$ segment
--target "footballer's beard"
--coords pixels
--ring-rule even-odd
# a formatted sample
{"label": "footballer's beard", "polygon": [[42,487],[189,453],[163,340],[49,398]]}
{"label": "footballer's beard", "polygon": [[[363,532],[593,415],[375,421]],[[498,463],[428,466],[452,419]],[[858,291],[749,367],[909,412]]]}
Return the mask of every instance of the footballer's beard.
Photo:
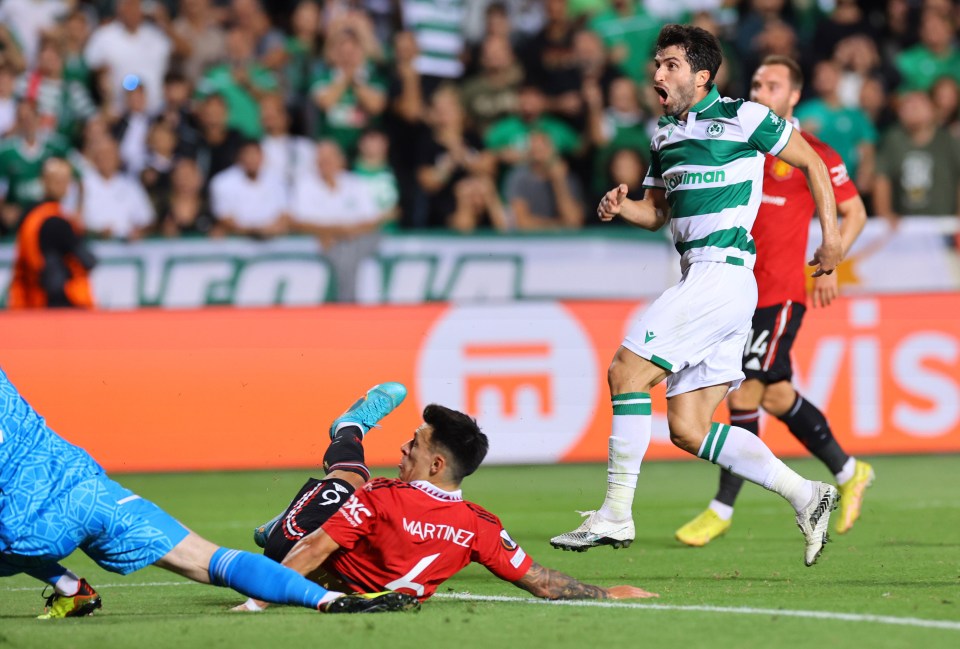
{"label": "footballer's beard", "polygon": [[678,118],[688,111],[693,106],[696,90],[695,83],[691,83],[687,86],[679,86],[670,90],[663,104],[663,109],[666,116]]}

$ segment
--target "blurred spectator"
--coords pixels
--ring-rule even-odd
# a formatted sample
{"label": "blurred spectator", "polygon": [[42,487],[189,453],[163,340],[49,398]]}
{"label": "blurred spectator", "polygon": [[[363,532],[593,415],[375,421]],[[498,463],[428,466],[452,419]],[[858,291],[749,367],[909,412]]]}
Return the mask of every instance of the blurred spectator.
{"label": "blurred spectator", "polygon": [[609,98],[611,85],[615,80],[624,77],[622,69],[609,61],[601,39],[596,33],[582,29],[574,35],[574,45],[575,59],[579,72],[581,100],[586,100],[583,96],[584,87],[589,84],[598,86],[605,101]]}
{"label": "blurred spectator", "polygon": [[640,106],[636,84],[627,76],[615,80],[611,86],[609,107],[604,108],[597,88],[588,93],[588,131],[591,142],[597,150],[594,157],[593,184],[590,190],[602,192],[609,188],[609,183],[604,172],[610,163],[611,154],[620,149],[631,149],[637,151],[645,165],[649,159],[650,138],[647,129],[646,116]]}
{"label": "blurred spectator", "polygon": [[920,91],[910,91],[900,97],[898,108],[899,123],[884,135],[877,161],[877,174],[874,193],[874,208],[879,215],[895,222],[900,216],[933,215],[947,215],[960,216],[960,142],[936,123],[934,105],[928,94]]}
{"label": "blurred spectator", "polygon": [[176,161],[171,174],[171,191],[166,195],[158,208],[159,222],[159,231],[163,236],[172,237],[188,234],[217,234],[216,222],[203,195],[203,177],[196,162],[188,158],[182,158]]}
{"label": "blurred spectator", "polygon": [[158,214],[171,188],[171,178],[175,162],[175,154],[177,143],[175,131],[166,121],[157,121],[150,127],[147,142],[147,151],[140,176],[141,182]]}
{"label": "blurred spectator", "polygon": [[455,208],[448,220],[448,226],[451,230],[465,234],[471,233],[478,229],[492,229],[502,232],[509,230],[509,223],[506,211],[492,178],[485,176],[475,176],[464,179],[455,186]]}
{"label": "blurred spectator", "polygon": [[871,186],[877,137],[876,129],[862,109],[842,106],[839,95],[840,68],[833,60],[823,60],[815,66],[812,85],[818,97],[800,103],[794,114],[803,128],[810,131],[840,154],[860,192],[869,193]]}
{"label": "blurred spectator", "polygon": [[12,37],[22,50],[26,66],[32,67],[38,54],[41,38],[45,32],[51,32],[56,26],[57,20],[65,16],[74,4],[74,0],[4,0],[0,5],[0,39],[6,44],[8,38]]}
{"label": "blurred spectator", "polygon": [[584,219],[583,194],[579,180],[569,172],[567,165],[557,152],[549,135],[535,130],[530,136],[530,153],[528,162],[518,166],[507,176],[505,194],[517,229],[522,231],[537,230],[576,229],[582,227]]}
{"label": "blurred spectator", "polygon": [[836,45],[834,60],[842,70],[838,94],[842,104],[849,107],[858,107],[861,103],[861,95],[863,84],[870,78],[876,78],[882,83],[885,91],[891,91],[899,82],[899,74],[894,67],[883,62],[875,42],[864,35],[855,35],[846,38]]}
{"label": "blurred spectator", "polygon": [[132,240],[140,238],[154,222],[155,214],[145,190],[138,181],[120,172],[120,158],[117,144],[108,138],[101,141],[93,152],[93,168],[86,171],[82,179],[83,192],[82,217],[86,232],[96,237]]}
{"label": "blurred spectator", "polygon": [[281,177],[263,171],[263,155],[259,142],[249,139],[240,147],[237,163],[214,177],[210,183],[211,210],[226,234],[247,236],[257,239],[266,239],[285,233],[287,229],[287,190]]}
{"label": "blurred spectator", "polygon": [[94,153],[103,141],[112,138],[109,125],[103,113],[97,113],[85,122],[81,138],[80,156],[77,162],[81,177],[90,171],[94,169]]}
{"label": "blurred spectator", "polygon": [[21,72],[27,68],[26,63],[18,45],[15,39],[3,23],[0,23],[0,66],[8,67],[16,74]]}
{"label": "blurred spectator", "polygon": [[883,13],[875,13],[874,23],[881,26],[880,49],[885,60],[893,60],[903,51],[916,45],[918,41],[917,35],[919,18],[915,3],[911,0],[887,0]]}
{"label": "blurred spectator", "polygon": [[860,89],[859,105],[878,132],[883,132],[896,121],[895,112],[889,107],[888,96],[884,84],[877,76],[871,76],[864,79]]}
{"label": "blurred spectator", "polygon": [[291,34],[286,38],[285,45],[286,58],[283,69],[285,99],[288,106],[299,109],[308,99],[315,61],[322,57],[322,39],[321,14],[319,6],[315,0],[301,0],[296,6],[291,18]]}
{"label": "blurred spectator", "polygon": [[[346,7],[325,23],[324,30],[328,39],[343,31],[349,31],[356,35],[365,59],[376,65],[383,63],[385,59],[383,48],[378,40],[368,13],[355,7]],[[350,2],[363,2],[363,0],[346,0]],[[328,7],[334,3],[328,3]]]}
{"label": "blurred spectator", "polygon": [[921,43],[900,53],[896,59],[896,64],[902,76],[901,90],[919,90],[928,91],[939,77],[948,75],[960,82],[960,51],[954,44],[955,32],[952,15],[945,15],[936,9],[925,9],[921,15],[920,34]]}
{"label": "blurred spectator", "polygon": [[197,120],[191,109],[190,101],[192,93],[190,84],[186,77],[175,71],[170,71],[165,75],[163,87],[163,105],[160,113],[155,117],[153,121],[162,121],[173,129],[176,137],[178,154],[194,156],[199,144],[199,134]]}
{"label": "blurred spectator", "polygon": [[357,272],[363,260],[376,254],[379,241],[379,231],[386,218],[377,205],[364,180],[346,170],[346,160],[338,144],[332,140],[321,140],[316,147],[316,170],[298,176],[293,192],[290,209],[293,230],[317,237],[325,256],[330,262],[335,274],[338,302],[354,302],[356,297]]}
{"label": "blurred spectator", "polygon": [[555,148],[562,155],[572,154],[580,145],[579,135],[564,122],[544,114],[546,109],[546,98],[538,86],[525,82],[520,91],[519,98],[519,113],[499,120],[490,126],[484,138],[486,147],[496,154],[501,163],[508,165],[513,165],[525,159],[527,154],[530,134],[534,129],[548,134],[553,142]]}
{"label": "blurred spectator", "polygon": [[568,0],[545,0],[547,22],[543,29],[522,48],[520,58],[526,72],[528,81],[535,83],[542,89],[548,98],[550,110],[573,120],[581,114],[582,102],[580,95],[580,72],[574,47],[575,25],[568,13]]}
{"label": "blurred spectator", "polygon": [[120,155],[124,171],[131,176],[138,178],[146,163],[147,153],[147,138],[150,126],[150,118],[146,111],[146,95],[141,85],[124,92],[125,108],[124,112],[111,127],[111,133],[114,139],[118,142]]}
{"label": "blurred spectator", "polygon": [[523,72],[515,59],[509,40],[501,36],[487,36],[482,43],[480,58],[480,70],[477,75],[466,80],[461,93],[462,99],[470,125],[482,135],[494,121],[516,112],[518,103],[519,88],[523,78]]}
{"label": "blurred spectator", "polygon": [[231,17],[235,25],[252,37],[252,53],[259,65],[272,70],[278,70],[286,59],[284,34],[272,25],[259,0],[231,0]]}
{"label": "blurred spectator", "polygon": [[[483,12],[482,28],[478,34],[468,34],[468,39],[473,43],[466,54],[467,64],[464,76],[475,76],[481,70],[484,44],[491,39],[501,39],[506,40],[513,56],[515,39],[507,8],[504,3],[498,1],[487,4]],[[470,32],[471,9],[481,6],[484,2],[468,3],[468,25],[465,33]]]}
{"label": "blurred spectator", "polygon": [[835,47],[845,39],[854,36],[862,36],[872,42],[878,41],[878,36],[870,24],[860,5],[859,0],[834,0],[833,10],[822,20],[817,24],[813,40],[813,46],[808,50],[813,62],[834,57]]}
{"label": "blurred spectator", "polygon": [[782,56],[801,61],[802,56],[798,44],[798,35],[793,26],[779,18],[772,18],[763,22],[760,32],[753,38],[752,46],[747,54],[742,57],[742,69],[755,70],[767,56]]}
{"label": "blurred spectator", "polygon": [[69,14],[64,23],[61,32],[62,55],[64,63],[64,80],[79,82],[89,89],[91,82],[92,75],[84,56],[84,51],[91,32],[87,14],[81,10],[75,10]]}
{"label": "blurred spectator", "polygon": [[931,92],[931,97],[934,104],[935,118],[939,126],[951,132],[955,136],[960,135],[960,83],[949,77],[942,77],[935,82]]}
{"label": "blurred spectator", "polygon": [[648,82],[647,67],[654,54],[655,43],[663,22],[648,11],[640,0],[610,0],[609,8],[596,14],[589,24],[590,29],[600,35],[604,44],[609,51],[611,60],[638,82]]}
{"label": "blurred spectator", "polygon": [[388,162],[389,142],[385,133],[377,130],[371,130],[364,133],[359,140],[358,149],[358,155],[353,169],[354,173],[366,181],[368,188],[372,193],[378,210],[386,220],[394,220],[398,215],[399,192],[396,178]]}
{"label": "blurred spectator", "polygon": [[752,61],[759,61],[762,57],[759,50],[766,42],[765,38],[758,39],[769,22],[785,22],[787,5],[786,0],[749,0],[743,4],[749,7],[742,16],[737,25],[736,32],[736,48],[741,58]]}
{"label": "blurred spectator", "polygon": [[171,48],[171,42],[164,33],[154,25],[145,22],[140,0],[117,0],[116,19],[99,27],[93,32],[85,49],[85,59],[91,68],[105,70],[114,102],[118,100],[128,77],[137,77],[146,90],[148,111],[155,112],[160,108],[162,82],[166,72]]}
{"label": "blurred spectator", "polygon": [[[414,65],[419,53],[413,32],[401,31],[394,36],[394,64],[389,89],[390,112],[401,122],[400,128],[402,132],[409,132],[408,125],[415,124],[423,118],[424,99],[421,76]],[[391,134],[401,136],[401,132]]]}
{"label": "blurred spectator", "polygon": [[13,277],[9,291],[8,308],[93,307],[93,299],[88,272],[96,265],[96,259],[85,244],[74,223],[67,218],[61,201],[68,193],[72,179],[72,169],[67,161],[52,157],[43,165],[42,180],[44,201],[30,210],[26,215],[17,235]]}
{"label": "blurred spectator", "polygon": [[508,11],[509,22],[518,38],[518,44],[530,39],[542,30],[547,21],[545,5],[544,0],[506,0],[505,4]]}
{"label": "blurred spectator", "polygon": [[609,159],[607,181],[603,187],[607,188],[625,184],[629,189],[626,197],[632,200],[641,200],[645,192],[643,182],[647,169],[647,160],[640,155],[638,150],[630,148],[616,150]]}
{"label": "blurred spectator", "polygon": [[400,31],[395,34],[393,42],[394,61],[390,76],[388,96],[389,109],[385,113],[385,131],[390,142],[390,162],[396,175],[400,197],[400,222],[403,227],[423,227],[426,219],[426,200],[418,186],[415,167],[409,163],[410,152],[416,151],[423,128],[424,100],[420,76],[414,65],[418,52],[415,38],[411,32]]}
{"label": "blurred spectator", "polygon": [[4,64],[0,64],[0,138],[4,137],[12,130],[16,123],[16,101],[14,97],[15,76],[10,66]]}
{"label": "blurred spectator", "polygon": [[279,87],[276,77],[272,72],[257,62],[253,55],[253,36],[243,28],[235,26],[226,33],[226,59],[224,63],[207,70],[197,87],[197,91],[201,96],[213,93],[221,95],[225,100],[228,112],[227,125],[249,138],[259,138],[262,133],[258,101],[268,93],[276,91]]}
{"label": "blurred spectator", "polygon": [[227,123],[227,107],[222,95],[212,94],[202,100],[199,111],[200,121],[200,130],[197,148],[194,154],[203,175],[207,181],[234,163],[241,144],[244,138],[237,130],[230,128]]}
{"label": "blurred spectator", "polygon": [[675,22],[682,21],[685,15],[706,12],[718,14],[726,10],[735,9],[737,4],[745,4],[736,1],[726,0],[644,0],[647,10],[655,17],[665,22]]}
{"label": "blurred spectator", "polygon": [[492,176],[496,166],[495,158],[489,153],[483,151],[482,140],[472,131],[466,128],[464,110],[458,93],[454,85],[440,87],[433,95],[427,121],[430,128],[429,136],[422,138],[416,155],[417,177],[421,187],[428,197],[428,213],[426,226],[431,227],[445,227],[456,206],[455,188],[457,184],[469,177],[481,175]]}
{"label": "blurred spectator", "polygon": [[25,208],[43,199],[43,190],[41,179],[43,164],[51,157],[67,157],[70,149],[67,141],[59,134],[41,131],[37,107],[34,101],[25,100],[18,103],[16,110],[16,125],[11,135],[0,142],[0,187],[7,189],[4,200],[0,207],[0,232],[7,233],[14,230]]}
{"label": "blurred spectator", "polygon": [[91,116],[96,110],[87,88],[78,81],[65,79],[63,60],[56,41],[51,38],[47,38],[42,41],[38,54],[36,67],[18,79],[15,93],[18,98],[36,102],[39,115],[41,129],[45,131],[56,131],[71,140],[78,136],[83,122]]}
{"label": "blurred spectator", "polygon": [[172,24],[171,34],[173,42],[173,57],[175,65],[192,84],[197,84],[205,70],[220,62],[226,55],[226,33],[218,22],[212,9],[210,0],[180,0],[178,15]]}
{"label": "blurred spectator", "polygon": [[261,142],[265,171],[282,179],[286,186],[290,186],[298,173],[314,168],[314,144],[305,137],[292,135],[290,131],[290,121],[282,97],[276,94],[270,94],[262,98],[260,104],[261,120],[265,134]]}
{"label": "blurred spectator", "polygon": [[414,34],[419,53],[414,63],[416,69],[423,79],[424,94],[428,96],[445,80],[459,79],[463,75],[464,67],[462,60],[465,46],[465,41],[462,29],[465,21],[466,0],[400,0],[404,28]]}
{"label": "blurred spectator", "polygon": [[386,107],[386,83],[372,64],[366,59],[357,34],[352,30],[342,30],[330,36],[329,65],[320,70],[314,80],[311,89],[314,104],[320,111],[317,133],[324,137],[334,139],[348,156],[353,156],[360,133],[366,128],[377,124]]}

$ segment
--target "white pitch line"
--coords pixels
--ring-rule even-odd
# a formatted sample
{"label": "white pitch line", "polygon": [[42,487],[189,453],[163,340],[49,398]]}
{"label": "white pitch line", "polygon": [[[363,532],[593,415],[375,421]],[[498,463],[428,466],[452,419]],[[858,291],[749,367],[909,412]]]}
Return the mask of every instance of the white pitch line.
{"label": "white pitch line", "polygon": [[[476,595],[468,593],[439,593],[432,596],[437,599],[460,601],[493,602],[559,606],[688,612],[698,612],[776,617],[776,616],[854,622],[859,622],[960,631],[960,622],[956,621],[824,611],[702,605],[678,605],[647,603],[586,600],[549,600],[534,598],[490,595]],[[124,582],[108,584],[97,584],[97,588],[173,587],[202,585],[191,581],[172,581],[168,582]],[[0,592],[13,592],[36,591],[37,587],[0,588]]]}
{"label": "white pitch line", "polygon": [[509,602],[513,603],[584,607],[697,612],[748,615],[777,616],[861,622],[953,630],[960,631],[960,621],[934,620],[918,618],[808,610],[772,609],[745,607],[731,607],[707,605],[676,605],[628,602],[585,600],[549,600],[519,597],[474,595],[466,593],[435,594],[436,598],[465,601]]}

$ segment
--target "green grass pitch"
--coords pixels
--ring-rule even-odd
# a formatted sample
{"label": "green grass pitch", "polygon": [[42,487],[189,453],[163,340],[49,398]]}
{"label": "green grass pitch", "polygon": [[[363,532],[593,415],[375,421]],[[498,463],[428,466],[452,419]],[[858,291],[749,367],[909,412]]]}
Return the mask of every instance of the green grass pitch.
{"label": "green grass pitch", "polygon": [[[673,540],[673,531],[707,504],[715,486],[716,469],[699,462],[645,464],[634,512],[639,537],[629,550],[598,548],[581,555],[550,549],[547,538],[580,523],[575,511],[598,506],[605,483],[604,466],[485,467],[465,482],[465,496],[498,513],[515,539],[539,562],[600,585],[632,583],[662,595],[626,608],[556,605],[525,601],[463,601],[455,593],[527,599],[525,593],[472,565],[446,584],[419,614],[326,617],[300,609],[276,608],[260,614],[235,614],[226,610],[243,599],[230,591],[195,585],[153,567],[124,578],[101,570],[79,552],[64,562],[100,589],[105,608],[89,619],[40,621],[33,618],[42,607],[41,586],[24,575],[0,580],[0,647],[9,648],[246,647],[277,648],[283,646],[389,648],[471,648],[762,647],[960,647],[960,456],[874,458],[878,479],[868,493],[862,519],[848,536],[834,536],[817,565],[807,569],[802,562],[802,541],[788,504],[756,487],[745,487],[729,534],[703,549],[685,548]],[[281,509],[302,483],[307,471],[117,476],[120,482],[162,505],[191,528],[220,544],[252,550],[251,528]],[[826,479],[825,470],[815,461],[791,462],[804,475]],[[826,612],[832,617],[814,618],[810,612]]]}

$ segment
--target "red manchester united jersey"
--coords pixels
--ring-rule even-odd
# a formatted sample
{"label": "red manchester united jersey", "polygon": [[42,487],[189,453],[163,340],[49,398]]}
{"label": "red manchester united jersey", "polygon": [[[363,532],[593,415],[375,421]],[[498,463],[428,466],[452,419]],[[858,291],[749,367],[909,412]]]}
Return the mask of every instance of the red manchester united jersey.
{"label": "red manchester united jersey", "polygon": [[[810,220],[817,210],[804,173],[772,155],[767,154],[765,162],[762,201],[752,232],[757,250],[756,263],[754,269],[758,287],[758,308],[784,303],[789,300],[804,305],[806,298],[805,276],[806,252]],[[839,154],[808,132],[801,132],[802,136],[824,160],[829,172],[837,204],[857,196],[857,191]]]}
{"label": "red manchester united jersey", "polygon": [[510,538],[497,517],[475,504],[463,500],[460,491],[446,492],[425,481],[405,482],[394,479],[379,478],[369,482],[356,492],[321,528],[342,547],[323,566],[360,592],[396,590],[412,594],[423,600],[429,598],[438,586],[471,562],[480,563],[501,579],[514,582],[526,574],[533,560]]}

